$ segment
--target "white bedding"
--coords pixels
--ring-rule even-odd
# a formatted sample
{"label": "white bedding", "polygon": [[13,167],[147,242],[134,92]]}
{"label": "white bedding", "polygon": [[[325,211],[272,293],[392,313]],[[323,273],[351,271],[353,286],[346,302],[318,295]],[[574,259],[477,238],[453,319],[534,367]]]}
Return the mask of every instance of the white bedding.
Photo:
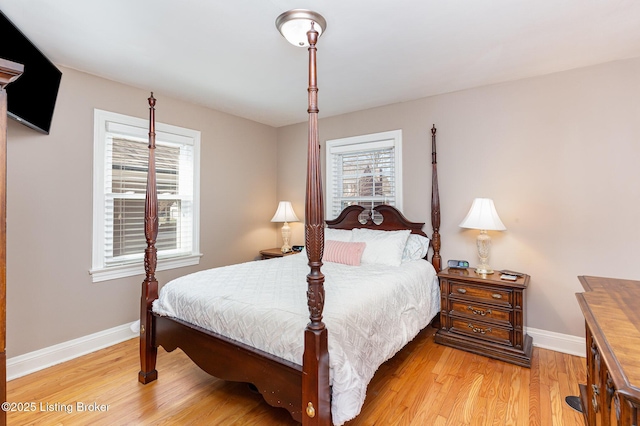
{"label": "white bedding", "polygon": [[[437,276],[431,264],[423,260],[411,260],[398,267],[379,265],[350,266],[328,262],[323,265],[326,295],[323,318],[328,330],[332,395],[332,420],[335,425],[340,425],[356,416],[360,411],[365,399],[367,387],[378,367],[411,340],[438,313],[440,301]],[[306,297],[306,276],[309,270],[305,253],[270,260],[250,262],[202,271],[173,280],[161,289],[159,299],[154,302],[153,309],[157,314],[176,317],[301,365],[303,353],[303,332],[309,319]]]}

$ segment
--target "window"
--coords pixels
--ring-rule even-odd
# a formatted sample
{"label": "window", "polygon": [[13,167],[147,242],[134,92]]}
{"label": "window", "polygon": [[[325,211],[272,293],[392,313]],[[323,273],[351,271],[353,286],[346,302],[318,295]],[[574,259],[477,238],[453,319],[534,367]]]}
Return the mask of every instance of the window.
{"label": "window", "polygon": [[[94,282],[130,276],[144,273],[143,262],[146,241],[144,233],[144,218],[148,155],[148,120],[135,118],[96,109],[94,115],[94,210],[92,273]],[[159,227],[156,245],[158,252],[158,270],[198,264],[200,256],[199,249],[199,164],[200,132],[156,122],[156,167]]]}
{"label": "window", "polygon": [[401,164],[401,152],[402,134],[400,130],[379,133],[327,141],[326,157],[327,171],[327,192],[326,215],[328,219],[335,218],[347,206],[357,204],[367,208],[366,213],[375,206],[385,204],[394,206],[398,209],[402,209]]}

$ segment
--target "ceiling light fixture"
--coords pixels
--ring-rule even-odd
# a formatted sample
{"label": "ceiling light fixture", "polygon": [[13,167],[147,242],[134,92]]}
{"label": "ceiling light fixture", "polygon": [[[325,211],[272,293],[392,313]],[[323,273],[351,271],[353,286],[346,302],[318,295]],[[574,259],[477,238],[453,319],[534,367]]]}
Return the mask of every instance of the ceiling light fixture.
{"label": "ceiling light fixture", "polygon": [[326,22],[324,18],[316,12],[302,9],[295,9],[282,13],[276,20],[276,26],[279,32],[293,45],[301,47],[308,47],[309,43],[307,37],[307,33],[312,26],[318,33],[319,38],[326,29]]}

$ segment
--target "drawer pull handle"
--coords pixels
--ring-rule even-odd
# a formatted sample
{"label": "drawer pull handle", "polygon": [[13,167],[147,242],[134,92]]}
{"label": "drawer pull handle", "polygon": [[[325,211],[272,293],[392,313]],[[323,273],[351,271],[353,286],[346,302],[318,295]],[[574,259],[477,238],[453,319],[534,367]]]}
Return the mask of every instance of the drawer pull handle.
{"label": "drawer pull handle", "polygon": [[492,297],[495,299],[501,299],[502,297],[502,295],[497,293],[493,293],[495,294],[492,294]]}
{"label": "drawer pull handle", "polygon": [[468,291],[466,289],[462,288],[458,288],[457,291],[462,294],[464,294]]}
{"label": "drawer pull handle", "polygon": [[468,325],[469,329],[470,327],[474,333],[477,333],[484,334],[493,332],[491,328],[483,329],[478,327],[474,327],[470,322]]}
{"label": "drawer pull handle", "polygon": [[478,309],[474,309],[472,306],[468,306],[468,310],[471,310],[473,314],[482,316],[491,315],[492,311],[490,309],[485,311],[483,310]]}

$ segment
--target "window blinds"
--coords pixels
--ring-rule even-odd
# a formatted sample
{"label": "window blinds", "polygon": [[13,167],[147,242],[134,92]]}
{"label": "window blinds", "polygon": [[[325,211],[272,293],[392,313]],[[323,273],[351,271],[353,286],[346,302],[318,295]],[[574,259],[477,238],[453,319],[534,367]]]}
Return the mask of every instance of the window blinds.
{"label": "window blinds", "polygon": [[332,212],[334,218],[347,206],[357,204],[369,209],[381,204],[396,205],[396,163],[394,146],[378,147],[373,144],[363,144],[358,151],[352,151],[345,147],[332,150],[332,175],[333,183]]}
{"label": "window blinds", "polygon": [[[105,262],[107,266],[139,260],[144,252],[146,241],[144,233],[144,218],[146,185],[148,166],[148,141],[131,136],[124,135],[110,135],[107,142],[107,166],[105,170]],[[156,141],[156,173],[158,196],[158,209],[159,225],[156,245],[159,257],[192,253],[193,207],[193,146]]]}

